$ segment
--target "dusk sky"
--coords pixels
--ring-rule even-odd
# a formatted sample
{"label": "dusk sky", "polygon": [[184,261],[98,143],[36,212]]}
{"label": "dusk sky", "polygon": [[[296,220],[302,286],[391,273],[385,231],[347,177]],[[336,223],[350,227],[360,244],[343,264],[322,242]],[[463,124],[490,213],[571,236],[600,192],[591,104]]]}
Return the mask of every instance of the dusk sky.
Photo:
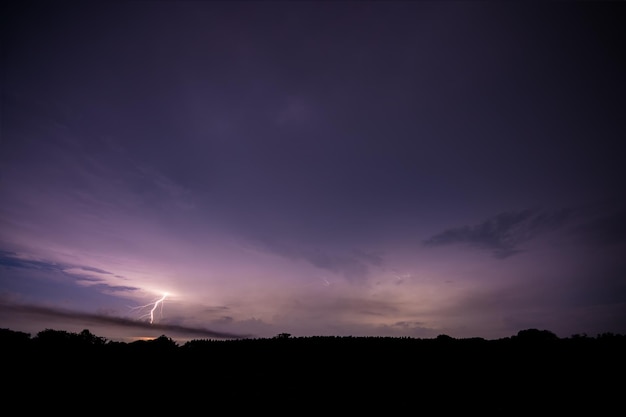
{"label": "dusk sky", "polygon": [[114,341],[166,335],[177,340],[212,338],[294,336],[378,336],[503,338],[529,328],[547,329],[564,338],[575,334],[626,333],[626,160],[622,145],[626,137],[626,2],[320,1],[134,1],[44,2],[14,1],[2,5],[2,93],[0,159],[0,327],[35,334],[44,329],[90,332]]}

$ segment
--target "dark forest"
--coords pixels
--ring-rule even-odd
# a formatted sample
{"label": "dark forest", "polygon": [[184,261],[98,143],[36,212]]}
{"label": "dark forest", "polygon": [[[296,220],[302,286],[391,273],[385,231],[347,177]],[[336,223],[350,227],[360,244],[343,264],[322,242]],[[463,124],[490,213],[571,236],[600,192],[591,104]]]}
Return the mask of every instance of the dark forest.
{"label": "dark forest", "polygon": [[[487,414],[525,414],[531,412],[555,414],[584,411],[598,415],[617,410],[624,398],[626,335],[607,333],[591,337],[584,334],[561,339],[548,330],[526,329],[506,338],[494,340],[478,338],[456,339],[444,334],[432,339],[380,337],[294,337],[284,332],[272,338],[224,340],[200,339],[178,344],[166,335],[147,341],[115,342],[95,335],[86,329],[79,333],[47,329],[35,335],[1,328],[0,338],[5,364],[4,374],[5,392],[54,399],[60,394],[66,398],[96,401],[97,407],[131,409],[180,410],[193,404],[199,407],[206,401],[219,401],[219,406],[242,412],[276,407],[278,413],[312,409],[358,412],[442,412],[478,411]],[[156,407],[154,399],[165,400],[163,408]]]}

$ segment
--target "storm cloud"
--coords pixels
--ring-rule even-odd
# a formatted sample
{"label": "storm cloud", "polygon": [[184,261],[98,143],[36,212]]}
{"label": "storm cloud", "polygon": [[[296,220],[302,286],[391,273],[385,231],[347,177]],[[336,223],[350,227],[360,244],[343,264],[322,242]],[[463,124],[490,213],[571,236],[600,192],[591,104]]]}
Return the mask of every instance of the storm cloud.
{"label": "storm cloud", "polygon": [[49,322],[74,324],[73,314],[98,323],[104,337],[139,337],[151,332],[141,324],[116,319],[169,293],[163,324],[184,326],[174,332],[208,328],[221,335],[433,335],[501,337],[518,332],[502,322],[544,326],[562,336],[569,332],[624,331],[624,235],[623,139],[626,135],[624,2],[531,3],[497,2],[91,2],[9,2],[3,12],[2,139],[0,143],[0,294],[25,308],[3,307],[2,325],[33,329]]}

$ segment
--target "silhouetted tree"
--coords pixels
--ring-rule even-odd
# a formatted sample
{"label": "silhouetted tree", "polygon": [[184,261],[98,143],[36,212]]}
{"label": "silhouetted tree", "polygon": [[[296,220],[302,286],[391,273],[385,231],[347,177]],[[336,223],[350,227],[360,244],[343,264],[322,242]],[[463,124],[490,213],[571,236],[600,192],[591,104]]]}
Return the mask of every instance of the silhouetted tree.
{"label": "silhouetted tree", "polygon": [[445,334],[441,334],[437,336],[436,339],[439,342],[443,342],[443,343],[455,341],[453,340],[455,339],[450,336]]}
{"label": "silhouetted tree", "polygon": [[30,333],[27,333],[18,331],[14,331],[3,327],[0,331],[0,342],[5,343],[13,344],[15,343],[19,344],[28,343],[31,339]]}
{"label": "silhouetted tree", "polygon": [[34,340],[37,344],[52,347],[67,347],[70,345],[71,337],[71,333],[66,331],[60,330],[46,329],[37,333]]}
{"label": "silhouetted tree", "polygon": [[22,351],[25,352],[30,346],[32,342],[30,334],[25,332],[13,331],[9,329],[0,329],[0,349],[7,352],[18,352]]}
{"label": "silhouetted tree", "polygon": [[546,330],[539,330],[534,328],[522,330],[517,333],[517,339],[520,340],[532,342],[537,342],[554,341],[559,339],[553,332]]}
{"label": "silhouetted tree", "polygon": [[101,346],[106,344],[106,340],[105,338],[96,336],[89,331],[88,329],[85,329],[81,331],[81,332],[78,336],[79,339],[84,345]]}
{"label": "silhouetted tree", "polygon": [[177,344],[173,339],[164,335],[162,335],[157,338],[150,341],[149,342],[151,345],[156,346],[160,349],[163,349],[172,350],[179,346]]}

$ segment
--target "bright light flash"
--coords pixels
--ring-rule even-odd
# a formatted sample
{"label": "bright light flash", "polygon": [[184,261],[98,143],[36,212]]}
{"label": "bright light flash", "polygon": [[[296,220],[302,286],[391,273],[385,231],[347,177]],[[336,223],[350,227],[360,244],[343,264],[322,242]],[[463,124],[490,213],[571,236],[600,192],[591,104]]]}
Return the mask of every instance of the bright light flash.
{"label": "bright light flash", "polygon": [[139,309],[139,310],[147,308],[151,306],[150,312],[141,317],[145,317],[149,316],[150,318],[150,324],[153,324],[154,320],[154,313],[159,306],[160,304],[161,308],[161,312],[162,314],[163,303],[166,298],[169,294],[166,292],[167,293],[163,293],[162,297],[152,303],[147,304],[142,306],[135,307],[132,309]]}
{"label": "bright light flash", "polygon": [[163,302],[168,295],[168,293],[164,293],[162,297],[155,302],[153,307],[150,312],[150,322],[152,325],[154,318],[154,312],[160,303],[161,307],[161,311],[162,313]]}

